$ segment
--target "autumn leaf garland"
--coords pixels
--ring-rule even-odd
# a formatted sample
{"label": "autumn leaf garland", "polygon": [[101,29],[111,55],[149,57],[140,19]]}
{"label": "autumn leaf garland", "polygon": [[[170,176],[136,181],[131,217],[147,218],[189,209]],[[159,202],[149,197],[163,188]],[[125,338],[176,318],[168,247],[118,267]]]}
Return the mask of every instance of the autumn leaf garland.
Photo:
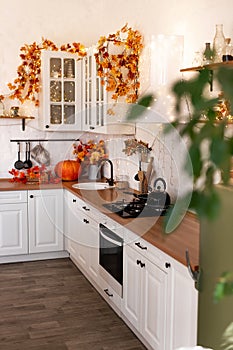
{"label": "autumn leaf garland", "polygon": [[35,106],[39,106],[38,94],[40,90],[40,84],[41,62],[41,54],[42,50],[63,51],[74,53],[78,53],[78,58],[86,56],[86,51],[85,46],[79,43],[67,44],[63,45],[59,48],[51,41],[47,39],[42,38],[42,43],[39,45],[35,42],[30,45],[25,44],[20,50],[21,52],[20,57],[22,61],[17,70],[17,78],[15,79],[13,84],[9,83],[8,86],[12,92],[9,97],[12,99],[18,99],[22,104],[27,100],[34,102]]}
{"label": "autumn leaf garland", "polygon": [[[139,79],[139,58],[143,47],[142,36],[139,31],[131,29],[127,24],[114,34],[111,34],[107,37],[104,36],[99,39],[97,46],[97,51],[95,55],[97,66],[97,72],[101,79],[101,83],[106,86],[106,90],[112,93],[112,99],[116,101],[121,97],[124,97],[127,103],[136,103],[138,96],[138,90],[140,86]],[[40,91],[41,55],[42,50],[63,51],[77,54],[79,59],[87,55],[85,46],[79,43],[65,44],[59,48],[50,40],[42,38],[42,43],[38,45],[35,41],[30,45],[26,44],[20,48],[20,57],[22,62],[17,69],[17,77],[13,83],[9,83],[8,86],[11,91],[9,99],[18,99],[22,104],[27,100],[34,102],[35,106],[39,106],[38,94]],[[111,43],[118,53],[110,53],[109,48]],[[4,100],[4,95],[0,97]]]}
{"label": "autumn leaf garland", "polygon": [[[107,37],[104,36],[99,39],[95,56],[97,64],[97,68],[98,74],[101,78],[102,85],[106,85],[106,90],[112,93],[112,99],[117,101],[121,97],[125,97],[125,101],[128,103],[136,103],[138,96],[138,90],[140,86],[139,79],[139,62],[140,54],[143,48],[142,36],[138,31],[131,28],[129,28],[127,24],[114,34],[111,34]],[[111,42],[119,53],[109,53],[110,46]]]}

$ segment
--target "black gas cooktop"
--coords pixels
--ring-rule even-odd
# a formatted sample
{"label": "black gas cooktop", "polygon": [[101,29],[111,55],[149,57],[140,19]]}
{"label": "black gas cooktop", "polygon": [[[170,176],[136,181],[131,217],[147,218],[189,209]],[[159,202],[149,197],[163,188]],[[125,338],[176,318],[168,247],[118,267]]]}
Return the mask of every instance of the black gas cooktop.
{"label": "black gas cooktop", "polygon": [[154,204],[150,204],[145,201],[146,200],[139,199],[135,199],[129,202],[128,202],[124,200],[103,204],[104,207],[120,216],[124,218],[134,218],[139,216],[141,217],[162,216],[166,215],[167,212],[170,207],[171,206],[161,206]]}

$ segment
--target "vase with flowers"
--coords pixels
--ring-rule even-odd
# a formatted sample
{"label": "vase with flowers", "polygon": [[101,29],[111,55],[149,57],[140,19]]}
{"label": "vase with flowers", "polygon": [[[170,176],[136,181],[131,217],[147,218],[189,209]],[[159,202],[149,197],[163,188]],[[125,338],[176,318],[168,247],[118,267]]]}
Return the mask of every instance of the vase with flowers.
{"label": "vase with flowers", "polygon": [[105,143],[102,139],[97,142],[90,140],[85,143],[80,140],[79,139],[78,144],[74,144],[73,147],[74,148],[73,152],[76,157],[77,161],[82,162],[82,163],[83,171],[82,169],[83,174],[88,176],[89,180],[95,180],[100,179],[101,175],[101,174],[99,170],[100,164],[103,159],[108,158],[105,147]]}

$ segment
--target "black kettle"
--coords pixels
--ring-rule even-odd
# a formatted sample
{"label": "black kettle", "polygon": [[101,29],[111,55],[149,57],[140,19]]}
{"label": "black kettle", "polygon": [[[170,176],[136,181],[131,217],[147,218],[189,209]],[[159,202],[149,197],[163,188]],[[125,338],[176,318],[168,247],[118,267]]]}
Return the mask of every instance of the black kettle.
{"label": "black kettle", "polygon": [[[155,205],[161,208],[165,208],[169,206],[171,203],[170,195],[166,192],[166,183],[164,179],[162,178],[157,178],[154,182],[153,190],[148,196],[148,203],[152,205]],[[160,183],[161,185],[162,183],[162,189],[161,187]]]}

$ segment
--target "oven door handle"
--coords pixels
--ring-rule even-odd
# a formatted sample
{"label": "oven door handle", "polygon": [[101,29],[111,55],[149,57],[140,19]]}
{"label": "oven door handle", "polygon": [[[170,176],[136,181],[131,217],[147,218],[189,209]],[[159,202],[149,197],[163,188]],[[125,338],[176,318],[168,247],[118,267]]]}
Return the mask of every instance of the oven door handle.
{"label": "oven door handle", "polygon": [[110,242],[116,245],[121,247],[123,244],[122,243],[115,240],[107,236],[101,231],[100,230],[100,235],[105,239]]}

